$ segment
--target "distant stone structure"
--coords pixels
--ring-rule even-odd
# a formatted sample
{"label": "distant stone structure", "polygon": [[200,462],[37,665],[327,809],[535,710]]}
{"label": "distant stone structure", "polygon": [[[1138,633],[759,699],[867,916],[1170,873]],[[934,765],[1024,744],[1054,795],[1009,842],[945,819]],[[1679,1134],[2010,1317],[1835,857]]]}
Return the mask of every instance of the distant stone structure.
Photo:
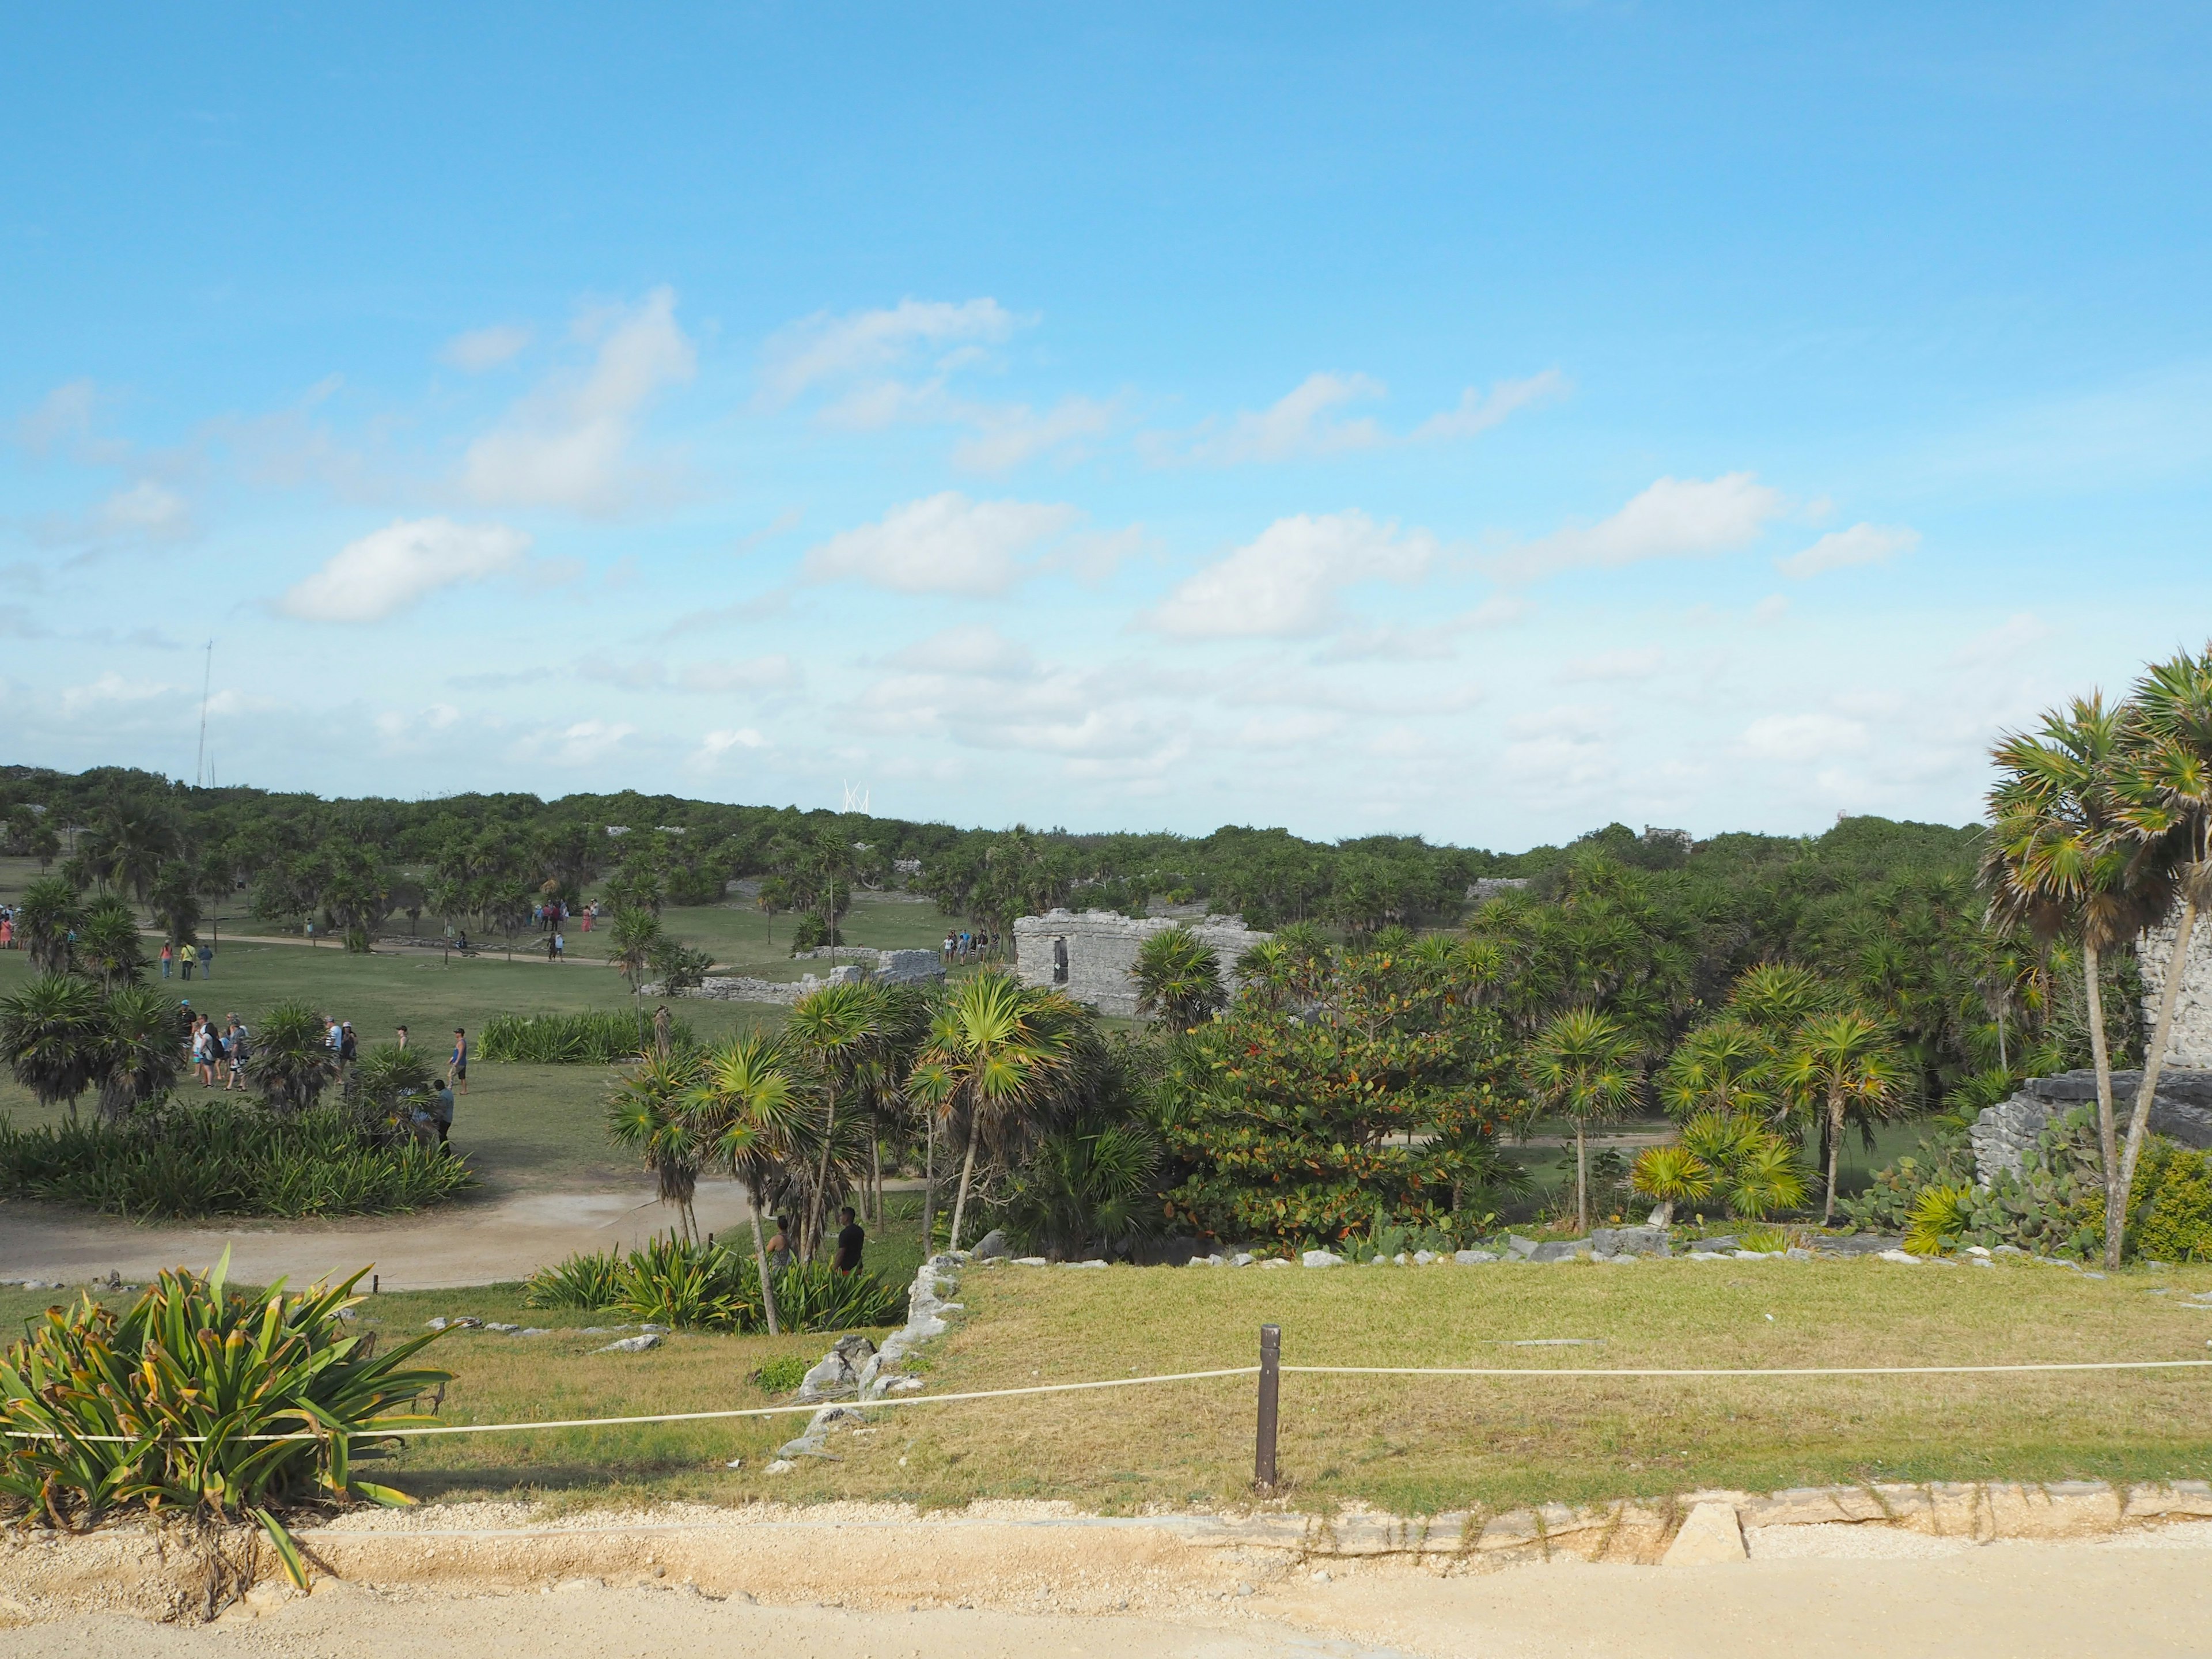
{"label": "distant stone structure", "polygon": [[1020,918],[1013,923],[1017,976],[1026,984],[1063,990],[1076,1001],[1093,1006],[1103,1014],[1134,1018],[1139,993],[1129,975],[1139,949],[1147,938],[1176,926],[1186,927],[1218,954],[1224,989],[1233,994],[1239,984],[1234,964],[1245,950],[1273,936],[1248,928],[1235,917],[1177,918],[1158,916],[1133,919],[1109,911],[1054,909],[1043,915]]}
{"label": "distant stone structure", "polygon": [[[2192,936],[2172,1029],[2166,1038],[2165,1065],[2212,1069],[2212,915],[2199,915]],[[2179,905],[2162,921],[2145,931],[2137,942],[2137,960],[2143,986],[2143,1018],[2147,1043],[2153,1039],[2169,959],[2179,920]]]}
{"label": "distant stone structure", "polygon": [[[2050,1077],[2030,1079],[2015,1095],[1980,1112],[1968,1131],[1975,1158],[1977,1186],[1987,1187],[2000,1171],[2021,1176],[2026,1157],[2051,1120],[2084,1104],[2094,1104],[2097,1097],[2094,1071],[2081,1068]],[[2212,1148],[2212,1071],[2170,1066],[2162,1069],[2149,1120],[2151,1132],[2197,1149]],[[2112,1077],[2115,1109],[2123,1131],[2142,1079],[2141,1071],[2120,1071]]]}
{"label": "distant stone structure", "polygon": [[1468,901],[1478,902],[1484,902],[1508,892],[1524,890],[1530,885],[1530,878],[1481,878],[1472,881],[1467,887],[1464,896]]}
{"label": "distant stone structure", "polygon": [[[880,951],[866,947],[840,946],[827,977],[805,973],[798,981],[767,981],[750,976],[708,975],[697,988],[675,994],[693,999],[791,1004],[827,986],[871,981],[879,983],[908,983],[944,979],[945,968],[938,952],[928,949]],[[657,981],[641,986],[641,995],[659,997],[664,994]],[[827,948],[794,954],[809,958],[830,957],[832,952]]]}

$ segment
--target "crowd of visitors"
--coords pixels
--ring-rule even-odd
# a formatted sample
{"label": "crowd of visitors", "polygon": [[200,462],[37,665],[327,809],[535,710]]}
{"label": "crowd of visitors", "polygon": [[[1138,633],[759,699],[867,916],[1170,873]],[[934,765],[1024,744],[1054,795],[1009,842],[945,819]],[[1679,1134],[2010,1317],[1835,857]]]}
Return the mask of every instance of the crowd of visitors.
{"label": "crowd of visitors", "polygon": [[992,934],[985,929],[947,932],[940,951],[946,965],[984,961],[994,941]]}

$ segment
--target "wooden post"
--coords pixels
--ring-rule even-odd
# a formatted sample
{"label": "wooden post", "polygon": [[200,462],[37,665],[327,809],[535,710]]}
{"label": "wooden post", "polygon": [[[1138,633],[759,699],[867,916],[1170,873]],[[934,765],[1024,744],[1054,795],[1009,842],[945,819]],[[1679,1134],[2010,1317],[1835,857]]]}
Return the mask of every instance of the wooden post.
{"label": "wooden post", "polygon": [[1261,1328],[1261,1354],[1254,1485],[1255,1491],[1264,1495],[1272,1494],[1277,1484],[1277,1452],[1279,1371],[1279,1327],[1267,1323]]}
{"label": "wooden post", "polygon": [[380,1293],[380,1275],[372,1273],[372,1295]]}

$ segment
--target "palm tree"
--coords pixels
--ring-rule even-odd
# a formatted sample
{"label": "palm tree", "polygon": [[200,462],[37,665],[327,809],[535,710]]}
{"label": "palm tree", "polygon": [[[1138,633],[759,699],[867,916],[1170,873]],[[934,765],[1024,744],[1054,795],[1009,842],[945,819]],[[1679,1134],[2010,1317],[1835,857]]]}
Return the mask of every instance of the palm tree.
{"label": "palm tree", "polygon": [[273,1110],[296,1113],[312,1107],[337,1074],[337,1062],[329,1045],[327,1024],[319,1014],[303,1004],[286,1003],[270,1010],[255,1036],[247,1080]]}
{"label": "palm tree", "polygon": [[1775,1057],[1772,1043],[1765,1034],[1741,1018],[1723,1017],[1688,1034],[1676,1048],[1660,1078],[1657,1094],[1668,1115],[1680,1120],[1701,1112],[1765,1111],[1775,1100],[1773,1077]]}
{"label": "palm tree", "polygon": [[1586,1133],[1590,1126],[1619,1117],[1630,1109],[1636,1099],[1635,1045],[1613,1018],[1589,1009],[1571,1008],[1553,1017],[1533,1045],[1526,1069],[1530,1095],[1540,1106],[1574,1122],[1576,1151],[1576,1202],[1578,1230],[1587,1231],[1589,1223]]}
{"label": "palm tree", "polygon": [[16,908],[17,927],[34,972],[60,972],[70,964],[74,935],[85,918],[76,890],[61,877],[44,877],[27,884]]}
{"label": "palm tree", "polygon": [[933,1022],[927,1045],[916,1060],[908,1078],[908,1091],[947,1124],[965,1120],[965,1150],[951,1224],[951,1249],[958,1249],[979,1146],[987,1140],[1003,1145],[1047,1109],[1071,1079],[1080,1012],[1063,994],[1023,986],[1004,973],[988,970],[961,981],[940,1006]]}
{"label": "palm tree", "polygon": [[1782,1084],[1801,1100],[1819,1100],[1823,1109],[1826,1145],[1824,1224],[1832,1218],[1836,1202],[1839,1145],[1847,1112],[1856,1111],[1863,1119],[1889,1115],[1901,1102],[1907,1069],[1887,1029],[1859,1010],[1813,1015],[1802,1024],[1784,1057],[1780,1072]]}
{"label": "palm tree", "polygon": [[1188,927],[1177,926],[1151,934],[1140,946],[1128,975],[1139,988],[1138,1012],[1144,1015],[1166,1018],[1175,1030],[1188,1030],[1207,1018],[1227,1000],[1220,981],[1219,955]]}
{"label": "palm tree", "polygon": [[784,1030],[787,1042],[817,1071],[823,1099],[823,1121],[820,1166],[814,1182],[804,1231],[811,1254],[818,1250],[827,1228],[830,1164],[836,1140],[840,1098],[863,1085],[890,1056],[890,1007],[883,988],[864,983],[829,985],[795,1003]]}
{"label": "palm tree", "polygon": [[1713,1188],[1714,1171],[1695,1153],[1680,1144],[1647,1148],[1630,1170],[1632,1189],[1656,1202],[1647,1224],[1662,1227],[1670,1224],[1676,1204],[1704,1199]]}
{"label": "palm tree", "polygon": [[88,912],[79,933],[76,952],[77,968],[95,978],[106,992],[137,981],[147,963],[141,943],[137,919],[128,903],[112,893],[96,901]]}
{"label": "palm tree", "polygon": [[49,972],[38,975],[0,1004],[0,1050],[15,1078],[45,1106],[66,1102],[73,1117],[76,1100],[98,1075],[107,1035],[99,988],[89,981],[73,975]]}
{"label": "palm tree", "polygon": [[771,1335],[779,1334],[778,1315],[760,1218],[773,1190],[787,1183],[800,1124],[812,1106],[795,1079],[780,1043],[757,1032],[726,1042],[703,1056],[686,1109],[695,1119],[697,1140],[729,1164],[733,1176],[746,1186],[767,1326]]}
{"label": "palm tree", "polygon": [[687,1109],[690,1097],[698,1080],[701,1066],[697,1054],[686,1052],[665,1056],[648,1051],[608,1098],[608,1132],[616,1143],[639,1153],[654,1176],[658,1200],[676,1208],[682,1237],[689,1243],[698,1237],[693,1204],[700,1169],[710,1150],[702,1137],[705,1125]]}
{"label": "palm tree", "polygon": [[2063,933],[2077,934],[2098,1094],[2100,1146],[2106,1191],[2106,1258],[2108,1269],[2118,1267],[2124,1227],[2125,1189],[2118,1185],[2119,1162],[2100,975],[2103,951],[2133,939],[2166,908],[2170,883],[2161,860],[2134,832],[2128,816],[2131,796],[2123,775],[2127,748],[2124,715],[2094,694],[2045,715],[2039,732],[2007,736],[1991,751],[2001,774],[1988,798],[1992,830],[1980,872],[1990,897],[1989,920],[2000,929],[2023,926],[2045,944]]}
{"label": "palm tree", "polygon": [[630,984],[632,994],[635,994],[662,940],[661,924],[656,914],[642,907],[617,908],[611,928],[612,961]]}
{"label": "palm tree", "polygon": [[1750,1025],[1772,1036],[1793,1031],[1808,1016],[1833,1008],[1839,997],[1836,988],[1813,969],[1792,963],[1763,963],[1747,969],[1735,981],[1729,998],[1730,1011]]}
{"label": "palm tree", "polygon": [[97,1065],[100,1111],[103,1116],[118,1122],[173,1088],[183,1069],[185,1026],[179,1006],[151,986],[133,983],[123,986],[108,995],[103,1011],[104,1038]]}
{"label": "palm tree", "polygon": [[[179,860],[164,864],[153,891],[150,907],[155,919],[163,928],[170,945],[179,950],[198,942],[197,927],[204,913],[191,866]],[[222,880],[227,887],[228,876],[224,872]]]}
{"label": "palm tree", "polygon": [[2139,839],[2163,853],[2172,867],[2181,902],[2155,1019],[2147,1038],[2142,1073],[2115,1185],[2124,1195],[2130,1192],[2173,1023],[2197,914],[2212,897],[2212,646],[2200,657],[2184,653],[2148,670],[2135,688],[2127,715],[2132,750],[2124,773],[2127,797],[2122,814]]}

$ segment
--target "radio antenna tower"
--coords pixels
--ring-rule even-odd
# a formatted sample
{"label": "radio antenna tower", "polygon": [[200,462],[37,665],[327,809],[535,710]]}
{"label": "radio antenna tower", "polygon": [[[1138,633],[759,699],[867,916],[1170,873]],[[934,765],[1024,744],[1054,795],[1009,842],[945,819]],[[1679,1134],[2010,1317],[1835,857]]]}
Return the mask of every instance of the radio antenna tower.
{"label": "radio antenna tower", "polygon": [[843,787],[843,811],[849,813],[855,812],[866,815],[870,813],[871,789],[866,786],[857,787],[847,781]]}
{"label": "radio antenna tower", "polygon": [[196,757],[194,787],[202,787],[205,770],[207,718],[211,684],[211,665],[213,641],[211,638],[207,643],[204,675],[203,702],[200,717],[198,753]]}

